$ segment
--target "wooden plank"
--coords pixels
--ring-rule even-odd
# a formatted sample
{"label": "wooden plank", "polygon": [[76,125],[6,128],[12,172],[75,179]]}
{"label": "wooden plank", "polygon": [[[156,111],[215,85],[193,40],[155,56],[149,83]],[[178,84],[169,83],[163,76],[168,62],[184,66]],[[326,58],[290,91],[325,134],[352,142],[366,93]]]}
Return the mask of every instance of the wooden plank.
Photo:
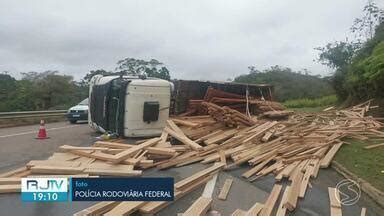
{"label": "wooden plank", "polygon": [[218,173],[217,173],[213,175],[212,179],[207,182],[203,192],[201,196],[204,197],[208,198],[212,198],[212,195],[217,181]]}
{"label": "wooden plank", "polygon": [[290,188],[290,186],[286,186],[283,196],[277,211],[276,214],[276,216],[284,216],[286,215],[286,211],[287,209],[285,205],[284,204],[287,200]]}
{"label": "wooden plank", "polygon": [[333,216],[342,216],[342,212],[341,205],[339,201],[340,200],[339,195],[338,189],[337,191],[336,188],[328,187],[328,190],[330,202],[330,215]]}
{"label": "wooden plank", "polygon": [[225,167],[227,167],[226,155],[224,150],[220,150],[219,153],[220,158],[220,162],[225,164]]}
{"label": "wooden plank", "polygon": [[87,208],[75,213],[73,216],[88,216],[101,215],[110,210],[120,203],[121,202],[111,201],[101,201],[103,202],[99,202]]}
{"label": "wooden plank", "polygon": [[174,131],[180,135],[185,137],[186,136],[182,130],[173,122],[174,121],[170,119],[168,120],[167,121],[167,125],[168,125],[170,129]]}
{"label": "wooden plank", "polygon": [[265,203],[260,215],[263,216],[271,216],[275,205],[276,205],[277,200],[279,197],[280,192],[282,188],[282,185],[278,184],[275,184],[266,202]]}
{"label": "wooden plank", "polygon": [[200,124],[196,123],[190,121],[178,119],[172,118],[172,120],[175,124],[191,127],[195,127],[200,126],[198,125]]}
{"label": "wooden plank", "polygon": [[242,177],[248,178],[257,173],[267,164],[275,157],[273,156],[274,157],[270,157],[265,160],[256,166],[250,169],[244,173],[243,173]]}
{"label": "wooden plank", "polygon": [[30,169],[33,174],[37,174],[35,173],[42,174],[78,174],[83,172],[84,168],[80,167],[68,167],[50,166],[44,166],[40,165],[38,166],[34,166]]}
{"label": "wooden plank", "polygon": [[134,155],[138,151],[143,149],[154,145],[159,141],[160,141],[160,138],[154,138],[146,141],[145,142],[133,147],[128,149],[113,156],[111,162],[117,164],[115,163],[119,163],[125,160]]}
{"label": "wooden plank", "polygon": [[21,191],[21,184],[16,184],[18,185],[0,185],[0,194],[5,193],[17,193]]}
{"label": "wooden plank", "polygon": [[126,216],[131,214],[137,210],[146,203],[142,201],[130,201],[128,202],[122,202],[120,203],[110,211],[104,214],[104,216],[115,216],[117,215],[122,216]]}
{"label": "wooden plank", "polygon": [[230,189],[232,185],[233,181],[233,179],[226,179],[224,184],[221,190],[219,196],[218,194],[218,199],[222,200],[226,200],[227,197]]}
{"label": "wooden plank", "polygon": [[6,177],[4,178],[0,178],[0,185],[16,185],[21,184],[21,178],[19,177]]}
{"label": "wooden plank", "polygon": [[371,149],[379,147],[384,147],[384,143],[380,143],[382,144],[378,144],[366,146],[365,145],[364,149]]}
{"label": "wooden plank", "polygon": [[146,148],[146,149],[150,155],[151,154],[161,155],[170,156],[174,156],[176,154],[176,150],[169,148],[150,147]]}
{"label": "wooden plank", "polygon": [[307,187],[310,178],[312,173],[313,173],[314,166],[313,166],[310,164],[308,164],[304,175],[302,181],[300,185],[300,188],[299,197],[302,198],[304,197]]}
{"label": "wooden plank", "polygon": [[198,180],[198,179],[222,168],[225,165],[222,163],[215,163],[214,165],[208,168],[196,173],[191,176],[184,179],[176,183],[175,186],[176,189],[181,189],[192,182]]}
{"label": "wooden plank", "polygon": [[361,210],[361,212],[360,216],[365,216],[366,214],[366,209],[364,206]]}
{"label": "wooden plank", "polygon": [[183,214],[183,216],[205,216],[207,211],[210,209],[212,202],[212,198],[203,197],[199,197]]}
{"label": "wooden plank", "polygon": [[116,169],[116,170],[104,168],[85,168],[83,172],[91,175],[95,175],[110,176],[138,176],[142,175],[142,170],[125,170]]}
{"label": "wooden plank", "polygon": [[260,125],[263,127],[257,128],[254,130],[250,132],[255,132],[257,133],[252,133],[252,135],[251,135],[243,141],[243,143],[247,143],[247,142],[252,140],[263,134],[266,131],[273,127],[277,124],[279,123],[276,121],[272,121],[274,122],[266,122],[264,125]]}
{"label": "wooden plank", "polygon": [[236,134],[239,131],[236,129],[230,129],[232,130],[223,131],[225,132],[221,133],[216,136],[210,138],[204,141],[205,144],[209,145],[215,143],[219,143],[227,139],[228,139]]}
{"label": "wooden plank", "polygon": [[230,215],[233,216],[247,216],[247,212],[241,209],[237,209]]}
{"label": "wooden plank", "polygon": [[28,162],[26,166],[29,168],[33,167],[34,166],[57,166],[62,167],[60,166],[67,167],[79,167],[81,164],[81,162],[73,161],[68,161],[50,160],[32,160]]}
{"label": "wooden plank", "polygon": [[96,150],[105,151],[109,149],[105,147],[80,147],[67,145],[63,145],[59,147],[59,151],[60,150],[64,152],[71,150]]}
{"label": "wooden plank", "polygon": [[203,148],[203,147],[191,140],[187,137],[179,134],[167,127],[163,129],[173,137],[186,145],[190,146],[192,149],[197,150],[202,150]]}
{"label": "wooden plank", "polygon": [[328,190],[330,202],[330,206],[332,207],[341,208],[341,205],[339,201],[340,200],[339,196],[339,192],[335,189],[337,188],[328,187]]}
{"label": "wooden plank", "polygon": [[336,154],[338,150],[339,150],[343,143],[342,142],[337,144],[336,144],[333,146],[332,147],[321,161],[320,166],[321,168],[325,168],[329,166],[333,158]]}
{"label": "wooden plank", "polygon": [[288,195],[287,200],[284,204],[284,205],[288,210],[292,211],[296,208],[298,196],[299,196],[300,189],[300,185],[302,180],[303,174],[301,171],[297,171],[294,176],[292,180],[291,187],[290,187]]}
{"label": "wooden plank", "polygon": [[120,143],[113,142],[101,141],[97,141],[92,145],[94,146],[105,147],[109,148],[122,149],[126,149],[136,146],[136,145]]}
{"label": "wooden plank", "polygon": [[3,177],[9,177],[14,175],[20,173],[24,172],[28,170],[27,167],[23,166],[25,167],[16,168],[18,169],[13,170],[0,174],[1,179]]}
{"label": "wooden plank", "polygon": [[251,208],[247,211],[246,216],[254,216],[259,214],[263,208],[264,206],[264,204],[256,202]]}

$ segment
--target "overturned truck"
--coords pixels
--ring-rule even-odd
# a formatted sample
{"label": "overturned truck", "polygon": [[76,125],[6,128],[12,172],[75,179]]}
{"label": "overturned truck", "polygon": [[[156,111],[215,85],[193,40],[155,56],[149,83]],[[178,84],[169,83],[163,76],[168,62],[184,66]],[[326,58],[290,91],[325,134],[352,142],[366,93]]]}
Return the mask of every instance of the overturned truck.
{"label": "overturned truck", "polygon": [[195,115],[208,114],[208,107],[205,107],[203,102],[207,102],[229,107],[245,114],[257,114],[260,110],[272,108],[280,109],[273,104],[273,86],[265,84],[244,84],[228,82],[195,81],[185,80],[175,80],[172,82],[155,78],[138,77],[130,76],[104,76],[98,75],[93,77],[90,83],[89,102],[89,125],[96,130],[102,132],[114,133],[119,136],[128,137],[147,137],[160,135],[162,130],[165,125],[169,115]]}

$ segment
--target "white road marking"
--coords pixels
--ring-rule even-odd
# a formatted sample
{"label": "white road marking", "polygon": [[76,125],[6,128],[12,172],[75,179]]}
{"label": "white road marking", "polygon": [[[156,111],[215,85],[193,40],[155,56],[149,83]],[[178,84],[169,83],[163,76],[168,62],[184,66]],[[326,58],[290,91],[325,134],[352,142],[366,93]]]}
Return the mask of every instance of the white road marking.
{"label": "white road marking", "polygon": [[[9,137],[16,136],[29,134],[36,133],[39,131],[37,130],[33,130],[35,131],[30,131],[19,133],[12,134],[6,135],[4,135],[0,136],[0,138],[4,138]],[[67,126],[52,128],[46,129],[46,131],[56,130],[70,128],[79,126],[81,125],[69,125],[71,126]]]}

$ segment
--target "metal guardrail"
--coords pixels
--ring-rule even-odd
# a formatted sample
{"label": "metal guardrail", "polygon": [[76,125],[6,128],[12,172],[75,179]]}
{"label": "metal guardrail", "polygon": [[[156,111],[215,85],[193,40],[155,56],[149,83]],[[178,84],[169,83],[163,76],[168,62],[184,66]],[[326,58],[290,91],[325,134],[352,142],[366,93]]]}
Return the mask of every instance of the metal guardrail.
{"label": "metal guardrail", "polygon": [[11,112],[0,112],[0,119],[4,119],[21,118],[41,117],[60,116],[64,116],[67,112],[67,110],[50,110],[46,111],[29,111]]}

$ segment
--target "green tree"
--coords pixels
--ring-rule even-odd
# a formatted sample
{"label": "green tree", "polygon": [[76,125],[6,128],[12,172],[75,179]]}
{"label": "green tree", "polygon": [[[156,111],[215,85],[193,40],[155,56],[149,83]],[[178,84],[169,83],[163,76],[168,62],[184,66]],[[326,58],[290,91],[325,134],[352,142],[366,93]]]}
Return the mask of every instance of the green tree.
{"label": "green tree", "polygon": [[318,47],[314,49],[320,51],[318,59],[318,61],[322,64],[334,69],[340,69],[344,67],[349,64],[351,60],[354,55],[355,51],[359,48],[359,44],[357,43],[339,42],[337,41],[333,43],[329,43],[324,47]]}
{"label": "green tree", "polygon": [[117,66],[115,70],[118,73],[124,75],[140,75],[144,74],[150,77],[155,77],[163,79],[169,80],[170,78],[169,70],[164,66],[164,64],[155,59],[150,59],[152,60],[148,61],[132,58],[126,58],[117,62]]}
{"label": "green tree", "polygon": [[17,83],[16,79],[15,79],[6,72],[2,72],[4,73],[0,73],[0,102],[1,100],[0,107],[0,111],[7,111],[7,108],[11,106],[10,101],[14,98],[16,89]]}
{"label": "green tree", "polygon": [[110,71],[107,71],[103,69],[98,69],[96,70],[92,70],[88,73],[86,74],[82,80],[81,86],[82,85],[88,85],[93,76],[97,75],[101,75],[105,76],[110,75],[114,75],[118,74]]}
{"label": "green tree", "polygon": [[368,39],[368,40],[373,38],[376,26],[380,25],[380,23],[384,22],[384,10],[379,8],[376,3],[372,0],[369,0],[367,4],[364,8],[363,11],[363,15],[361,18],[357,18],[355,19],[351,28],[351,31],[356,34],[357,39],[359,40],[363,39],[364,40]]}

